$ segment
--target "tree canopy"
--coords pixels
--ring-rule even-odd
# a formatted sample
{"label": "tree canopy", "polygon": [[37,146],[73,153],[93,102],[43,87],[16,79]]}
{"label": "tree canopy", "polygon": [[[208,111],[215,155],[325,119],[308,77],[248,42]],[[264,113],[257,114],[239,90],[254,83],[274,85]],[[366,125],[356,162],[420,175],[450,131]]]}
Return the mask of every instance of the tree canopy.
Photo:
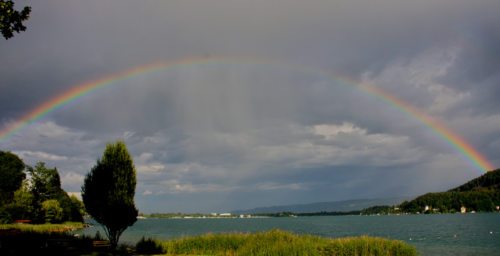
{"label": "tree canopy", "polygon": [[136,173],[132,158],[129,153],[124,142],[119,141],[112,144],[107,144],[105,150],[101,159],[97,160],[96,164],[86,176],[82,190],[82,196],[85,207],[88,213],[99,223],[103,225],[109,240],[112,248],[116,248],[120,236],[127,227],[132,225],[136,222],[138,213],[134,203],[134,199],[136,183]]}
{"label": "tree canopy", "polygon": [[[0,223],[9,223],[15,220],[30,220],[34,223],[40,223],[49,222],[54,223],[66,221],[83,221],[83,208],[82,204],[78,199],[70,197],[61,187],[61,183],[59,174],[56,168],[47,168],[43,162],[37,163],[35,167],[26,166],[19,157],[12,153],[0,151],[0,192]],[[25,168],[29,175],[29,179],[26,179]]]}
{"label": "tree canopy", "polygon": [[23,21],[27,20],[31,11],[31,7],[27,6],[23,8],[20,12],[14,9],[14,2],[9,0],[8,1],[0,0],[0,30],[4,38],[8,39],[14,36],[14,32],[26,31],[26,26],[24,26]]}
{"label": "tree canopy", "polygon": [[3,204],[10,202],[12,199],[15,191],[21,187],[22,182],[26,176],[24,172],[25,165],[21,159],[16,155],[12,153],[0,151],[0,203]]}
{"label": "tree canopy", "polygon": [[58,197],[61,191],[61,186],[60,177],[57,168],[47,168],[43,162],[38,162],[34,168],[30,167],[27,168],[29,173],[31,177],[32,188],[33,194],[37,195],[41,201],[49,200],[49,199]]}

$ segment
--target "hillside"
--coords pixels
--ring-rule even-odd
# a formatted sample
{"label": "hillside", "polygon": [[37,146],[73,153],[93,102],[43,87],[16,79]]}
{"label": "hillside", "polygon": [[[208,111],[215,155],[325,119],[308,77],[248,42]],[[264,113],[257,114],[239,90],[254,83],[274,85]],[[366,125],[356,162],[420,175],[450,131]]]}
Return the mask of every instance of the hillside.
{"label": "hillside", "polygon": [[487,212],[498,211],[500,204],[500,169],[491,171],[479,177],[446,192],[432,193],[428,193],[418,197],[408,202],[407,201],[403,202],[400,206],[401,211],[413,213],[420,212],[430,213],[437,212],[441,213],[458,212],[464,210],[468,212],[472,211]]}
{"label": "hillside", "polygon": [[491,171],[462,185],[456,188],[449,190],[449,192],[453,192],[454,191],[459,192],[470,191],[474,191],[487,189],[500,190],[500,169],[496,169],[498,170]]}

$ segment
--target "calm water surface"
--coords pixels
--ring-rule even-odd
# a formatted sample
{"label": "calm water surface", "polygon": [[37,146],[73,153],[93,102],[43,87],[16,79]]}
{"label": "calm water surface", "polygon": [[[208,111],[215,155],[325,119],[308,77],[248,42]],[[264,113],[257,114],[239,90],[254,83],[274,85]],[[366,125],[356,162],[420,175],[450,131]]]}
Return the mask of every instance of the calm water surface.
{"label": "calm water surface", "polygon": [[[252,232],[268,230],[275,228],[292,231],[301,234],[310,234],[328,237],[338,237],[367,235],[402,240],[416,246],[421,255],[500,255],[500,214],[496,213],[489,214],[459,214],[425,215],[377,216],[336,216],[314,217],[282,218],[228,219],[152,219],[138,220],[134,226],[128,228],[121,238],[120,242],[136,243],[142,236],[166,239],[209,233],[236,232]],[[91,227],[79,233],[92,234],[97,231],[98,227]],[[101,230],[101,234],[105,233]]]}

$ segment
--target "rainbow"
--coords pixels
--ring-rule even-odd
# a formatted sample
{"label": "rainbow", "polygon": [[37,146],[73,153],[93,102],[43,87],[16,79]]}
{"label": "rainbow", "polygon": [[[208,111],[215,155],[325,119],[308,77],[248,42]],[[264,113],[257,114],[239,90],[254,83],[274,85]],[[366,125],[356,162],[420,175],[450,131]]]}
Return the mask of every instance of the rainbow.
{"label": "rainbow", "polygon": [[[168,62],[161,61],[139,66],[120,72],[115,73],[92,81],[88,81],[74,86],[70,89],[59,94],[38,106],[15,121],[10,123],[0,131],[0,142],[5,140],[16,133],[24,127],[42,118],[51,112],[65,105],[98,89],[117,82],[131,78],[138,75],[151,73],[162,70],[174,67],[180,67],[206,63],[229,62],[232,60],[238,60],[241,62],[241,58],[194,57]],[[400,99],[386,91],[373,85],[365,83],[361,84],[350,78],[343,76],[333,75],[325,71],[320,71],[306,67],[299,67],[283,63],[277,63],[280,65],[288,66],[294,69],[298,68],[309,73],[315,73],[327,77],[331,80],[341,82],[360,89],[360,90],[376,97],[402,112],[418,120],[424,124],[470,162],[470,164],[482,172],[486,172],[494,169],[492,164],[479,152],[463,138],[457,134],[440,122],[434,119],[410,104]],[[244,58],[245,63],[268,64],[272,64],[277,62],[261,59]]]}
{"label": "rainbow", "polygon": [[494,166],[486,158],[464,139],[447,127],[441,122],[432,118],[412,105],[379,88],[369,84],[361,84],[360,87],[364,90],[380,98],[384,101],[400,110],[401,112],[406,113],[420,121],[430,128],[436,134],[443,139],[463,156],[470,161],[472,165],[477,167],[480,171],[487,172],[493,170]]}

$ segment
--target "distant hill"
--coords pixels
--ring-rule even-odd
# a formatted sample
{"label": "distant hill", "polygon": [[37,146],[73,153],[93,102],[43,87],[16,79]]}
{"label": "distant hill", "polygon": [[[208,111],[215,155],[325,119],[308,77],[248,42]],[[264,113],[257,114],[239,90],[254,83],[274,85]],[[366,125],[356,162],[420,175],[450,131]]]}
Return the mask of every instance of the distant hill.
{"label": "distant hill", "polygon": [[403,202],[400,206],[401,211],[413,213],[418,212],[438,212],[442,213],[455,212],[460,212],[462,209],[468,211],[476,211],[487,212],[498,211],[500,206],[500,169],[489,172],[464,184],[446,192],[432,193],[428,193],[418,197],[408,202]]}
{"label": "distant hill", "polygon": [[232,211],[232,213],[237,214],[245,214],[268,213],[290,212],[297,213],[329,212],[345,212],[361,210],[365,208],[370,207],[376,205],[393,205],[398,204],[405,200],[410,199],[406,197],[396,197],[394,198],[364,199],[348,200],[342,201],[322,202],[307,204],[286,205],[278,206],[262,207],[244,210],[240,210]]}
{"label": "distant hill", "polygon": [[304,204],[274,206],[232,211],[233,214],[264,214],[281,213],[286,212],[299,214],[303,213],[348,212],[360,211],[363,214],[381,214],[407,212],[410,213],[422,212],[429,213],[438,212],[442,213],[455,212],[460,212],[463,206],[468,211],[480,211],[485,212],[498,211],[497,207],[500,206],[500,169],[489,172],[462,185],[445,192],[429,193],[420,196],[410,201],[403,201],[411,198],[403,197],[371,199],[362,199]]}

